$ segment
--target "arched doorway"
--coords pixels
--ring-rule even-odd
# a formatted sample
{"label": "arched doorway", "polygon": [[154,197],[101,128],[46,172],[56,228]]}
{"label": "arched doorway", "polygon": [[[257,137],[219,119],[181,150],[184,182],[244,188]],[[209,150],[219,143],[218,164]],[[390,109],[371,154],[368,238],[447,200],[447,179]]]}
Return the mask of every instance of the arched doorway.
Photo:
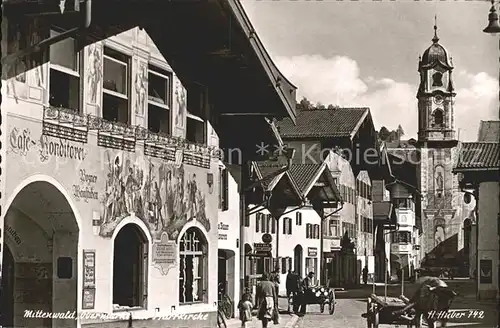
{"label": "arched doorway", "polygon": [[33,318],[25,316],[25,310],[34,309],[50,313],[76,312],[78,299],[78,253],[79,227],[73,211],[63,191],[50,182],[44,181],[36,181],[27,184],[15,195],[7,210],[4,220],[5,235],[3,249],[9,249],[12,257],[5,252],[5,270],[11,271],[5,273],[6,282],[2,282],[2,287],[11,288],[11,300],[8,293],[2,293],[2,305],[0,309],[0,314],[5,322],[13,324],[9,326],[30,327],[51,327],[56,326],[77,327],[77,320],[65,320],[65,322],[55,322],[59,319]]}
{"label": "arched doorway", "polygon": [[148,258],[147,254],[148,248],[148,240],[141,228],[135,224],[130,223],[123,226],[117,234],[114,241],[113,274],[113,303],[121,307],[145,307],[147,292],[147,278]]}
{"label": "arched doorway", "polygon": [[14,259],[9,247],[5,247],[3,251],[3,256],[1,277],[2,277],[0,289],[0,327],[13,327],[14,325],[14,266],[15,264]]}
{"label": "arched doorway", "polygon": [[302,277],[306,276],[305,275],[302,268],[303,267],[302,262],[303,264],[303,249],[301,245],[297,245],[294,249],[294,271],[300,275]]}

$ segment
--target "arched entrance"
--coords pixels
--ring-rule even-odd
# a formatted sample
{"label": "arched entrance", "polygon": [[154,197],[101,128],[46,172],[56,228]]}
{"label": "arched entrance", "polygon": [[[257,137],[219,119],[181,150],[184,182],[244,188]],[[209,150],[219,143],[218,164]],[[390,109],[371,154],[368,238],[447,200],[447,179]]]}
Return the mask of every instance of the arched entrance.
{"label": "arched entrance", "polygon": [[117,234],[114,240],[113,273],[113,303],[121,307],[145,307],[147,292],[148,244],[148,239],[138,225],[132,223],[128,223],[121,228]]}
{"label": "arched entrance", "polygon": [[303,249],[301,245],[297,245],[294,249],[294,271],[297,273],[302,277],[306,276],[305,275],[302,269],[303,265],[302,266],[303,260]]}
{"label": "arched entrance", "polygon": [[60,189],[53,184],[46,181],[35,181],[28,184],[18,192],[10,204],[4,219],[4,244],[2,248],[11,252],[4,252],[4,263],[2,289],[7,291],[11,288],[11,293],[2,291],[0,313],[3,322],[10,326],[29,327],[77,327],[77,320],[38,318],[31,318],[27,316],[25,310],[39,310],[52,313],[63,313],[76,311],[78,299],[78,249],[79,227],[73,211],[66,197]]}

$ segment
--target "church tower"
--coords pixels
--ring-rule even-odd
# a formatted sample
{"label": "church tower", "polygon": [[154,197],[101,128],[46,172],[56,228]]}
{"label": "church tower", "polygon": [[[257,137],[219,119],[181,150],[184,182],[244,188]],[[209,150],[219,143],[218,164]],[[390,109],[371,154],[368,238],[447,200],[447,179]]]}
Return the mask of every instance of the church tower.
{"label": "church tower", "polygon": [[[458,142],[454,126],[454,100],[455,96],[452,72],[453,68],[452,60],[444,47],[440,44],[435,23],[432,43],[419,60],[418,70],[420,75],[420,83],[417,94],[418,104],[418,138],[417,145],[420,155],[420,160],[417,166],[418,170],[419,189],[422,195],[421,208],[422,236],[421,241],[421,259],[429,253],[431,258],[439,258],[446,262],[445,258],[450,258],[450,264],[459,250],[463,248],[462,223],[463,193],[459,190],[457,178],[452,172],[454,161],[458,152]],[[442,262],[441,266],[449,266]]]}

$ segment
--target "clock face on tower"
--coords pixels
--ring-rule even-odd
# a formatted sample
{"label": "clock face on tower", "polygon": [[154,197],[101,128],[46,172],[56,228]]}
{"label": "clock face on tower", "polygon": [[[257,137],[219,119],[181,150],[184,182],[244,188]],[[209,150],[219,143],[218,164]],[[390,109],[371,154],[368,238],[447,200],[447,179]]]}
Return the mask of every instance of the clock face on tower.
{"label": "clock face on tower", "polygon": [[434,96],[434,102],[438,105],[442,104],[443,102],[443,97],[441,95],[438,95]]}

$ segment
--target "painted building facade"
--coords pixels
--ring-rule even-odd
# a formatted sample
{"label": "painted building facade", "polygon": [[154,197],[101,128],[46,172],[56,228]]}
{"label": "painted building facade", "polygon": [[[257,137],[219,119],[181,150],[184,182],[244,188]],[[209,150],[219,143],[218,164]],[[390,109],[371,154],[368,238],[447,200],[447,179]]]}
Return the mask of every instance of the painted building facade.
{"label": "painted building facade", "polygon": [[190,111],[185,88],[144,31],[137,28],[91,45],[77,53],[75,39],[67,39],[51,47],[49,62],[22,73],[2,84],[3,104],[2,138],[4,162],[1,184],[3,212],[0,224],[6,232],[3,247],[7,259],[2,282],[11,293],[13,307],[8,311],[15,326],[38,327],[74,327],[92,323],[92,319],[68,320],[27,319],[22,316],[25,309],[39,309],[50,312],[63,312],[77,310],[111,314],[115,319],[97,321],[103,326],[118,318],[149,318],[174,313],[215,312],[217,301],[216,277],[217,267],[218,184],[219,172],[218,159],[210,155],[211,147],[218,144],[216,135],[206,121]]}

